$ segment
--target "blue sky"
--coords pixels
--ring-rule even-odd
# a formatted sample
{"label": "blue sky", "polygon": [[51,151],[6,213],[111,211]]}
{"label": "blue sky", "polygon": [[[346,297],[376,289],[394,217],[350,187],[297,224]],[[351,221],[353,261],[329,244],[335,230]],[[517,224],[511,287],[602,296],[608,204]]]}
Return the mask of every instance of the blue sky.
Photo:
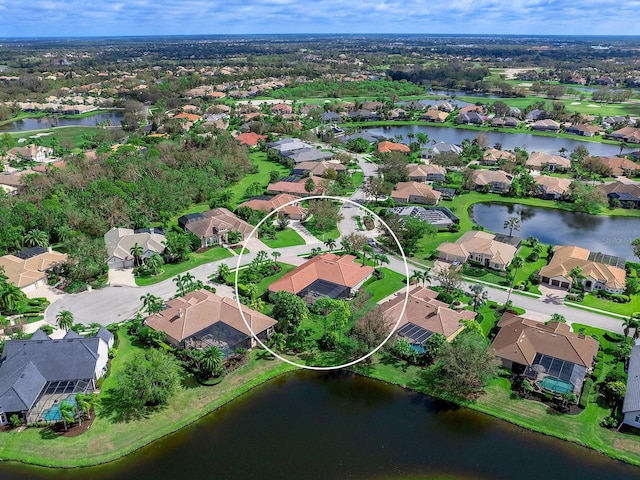
{"label": "blue sky", "polygon": [[208,34],[297,33],[416,33],[433,34],[444,33],[499,34],[640,35],[640,0],[446,0],[186,0],[0,0],[0,37]]}

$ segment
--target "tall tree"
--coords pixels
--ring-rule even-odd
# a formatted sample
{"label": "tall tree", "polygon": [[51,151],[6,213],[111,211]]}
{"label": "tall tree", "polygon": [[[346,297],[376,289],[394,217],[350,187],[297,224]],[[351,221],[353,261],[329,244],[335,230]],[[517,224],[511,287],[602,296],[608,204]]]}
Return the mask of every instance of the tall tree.
{"label": "tall tree", "polygon": [[488,297],[488,293],[484,286],[478,284],[474,284],[470,286],[470,293],[473,304],[473,311],[477,313],[477,308],[487,302]]}
{"label": "tall tree", "polygon": [[25,235],[24,239],[25,245],[31,246],[47,247],[49,244],[49,235],[45,232],[41,230],[37,229],[33,229],[28,231]]}
{"label": "tall tree", "polygon": [[144,252],[143,247],[141,246],[136,242],[130,249],[130,253],[132,256],[134,260],[134,264],[136,267],[141,265],[141,259]]}
{"label": "tall tree", "polygon": [[504,227],[505,229],[509,229],[509,235],[511,238],[513,230],[519,231],[521,227],[519,218],[515,216],[513,216],[504,221]]}
{"label": "tall tree", "polygon": [[59,328],[68,331],[72,326],[74,322],[74,317],[72,313],[68,310],[61,310],[56,316],[56,323]]}
{"label": "tall tree", "polygon": [[206,374],[210,377],[214,376],[218,371],[222,365],[222,363],[224,356],[222,351],[219,347],[215,346],[209,346],[202,351],[202,355],[201,360],[202,368]]}

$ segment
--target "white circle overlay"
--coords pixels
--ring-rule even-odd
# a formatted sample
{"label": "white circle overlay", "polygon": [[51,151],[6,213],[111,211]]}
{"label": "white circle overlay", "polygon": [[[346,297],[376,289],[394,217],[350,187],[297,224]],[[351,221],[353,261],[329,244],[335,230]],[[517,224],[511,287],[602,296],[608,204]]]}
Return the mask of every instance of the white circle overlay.
{"label": "white circle overlay", "polygon": [[[389,227],[377,214],[366,207],[350,199],[335,196],[325,195],[314,195],[295,200],[290,201],[273,210],[258,223],[253,229],[247,238],[243,240],[241,250],[237,260],[234,281],[234,291],[240,314],[243,321],[256,341],[266,350],[277,358],[293,366],[309,370],[324,371],[342,369],[356,364],[369,357],[375,353],[392,337],[405,313],[409,296],[410,279],[407,259],[399,240],[395,234]],[[258,337],[251,327],[244,314],[238,290],[238,279],[241,262],[248,240],[252,238],[262,224],[282,209],[292,205],[298,204],[304,200],[314,200],[312,199],[335,200],[343,203],[349,203],[364,210],[375,217],[390,233],[398,246],[404,264],[407,288],[405,290],[405,296],[401,312],[395,324],[385,339],[376,347],[366,355],[344,364],[335,366],[317,366],[305,365],[297,363],[280,355],[271,349],[263,342]]]}

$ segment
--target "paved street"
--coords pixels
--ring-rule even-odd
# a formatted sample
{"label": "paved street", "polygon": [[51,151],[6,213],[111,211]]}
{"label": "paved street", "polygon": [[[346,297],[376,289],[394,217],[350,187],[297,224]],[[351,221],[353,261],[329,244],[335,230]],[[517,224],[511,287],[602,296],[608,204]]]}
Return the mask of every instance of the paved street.
{"label": "paved street", "polygon": [[[165,299],[171,298],[176,292],[176,284],[170,279],[148,287],[118,286],[109,286],[99,290],[59,296],[46,311],[45,320],[54,326],[56,314],[62,310],[71,310],[77,322],[88,324],[94,322],[104,325],[124,321],[133,317],[140,308],[142,303],[140,298],[149,293]],[[566,306],[562,300],[562,291],[555,292],[549,289],[548,294],[538,298],[512,293],[510,297],[514,305],[525,309],[529,318],[541,321],[548,320],[553,313],[562,314],[569,323],[580,323],[622,333],[622,321],[596,313]],[[310,252],[313,247],[324,247],[323,243],[305,234],[307,245],[281,248],[282,259],[290,259],[290,263],[300,264],[299,255]],[[215,272],[222,262],[233,268],[237,266],[238,256],[197,267],[189,272],[198,280],[208,283],[208,276]],[[343,219],[338,226],[342,234],[358,230],[357,223],[352,217],[358,213],[358,208],[346,202],[342,209]],[[356,155],[365,178],[376,175],[377,166],[365,160],[363,155]],[[490,299],[503,304],[507,299],[507,291],[499,288],[486,286]],[[390,262],[388,268],[404,275],[406,271],[404,262],[396,256],[388,255]],[[242,256],[242,265],[250,263],[256,255],[262,242],[254,242],[254,248],[250,248],[251,253]],[[364,193],[359,188],[350,198],[355,201],[364,201]],[[232,295],[233,289],[223,287],[219,289],[222,295]],[[374,230],[361,232],[373,238],[378,234]],[[408,265],[409,275],[417,268]],[[468,290],[471,283],[465,282],[462,288]]]}

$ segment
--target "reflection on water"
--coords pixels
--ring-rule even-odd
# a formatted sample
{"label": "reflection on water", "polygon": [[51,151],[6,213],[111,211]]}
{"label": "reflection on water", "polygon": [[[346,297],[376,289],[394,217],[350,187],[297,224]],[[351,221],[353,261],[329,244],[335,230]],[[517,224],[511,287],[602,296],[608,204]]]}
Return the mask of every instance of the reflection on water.
{"label": "reflection on water", "polygon": [[71,118],[60,118],[56,116],[52,116],[39,118],[27,118],[6,124],[0,126],[0,131],[26,131],[46,129],[65,126],[95,126],[107,121],[110,125],[116,126],[121,124],[123,118],[123,114],[119,112],[110,112],[108,113],[102,113],[85,117]]}
{"label": "reflection on water", "polygon": [[504,479],[577,478],[588,480],[640,478],[640,470],[567,443],[524,430],[475,412],[450,405],[413,392],[343,372],[297,372],[258,388],[192,426],[142,449],[124,460],[96,468],[61,472],[0,464],[0,479],[11,480],[30,478],[171,480],[224,478],[229,479],[381,479],[413,480],[422,479]]}
{"label": "reflection on water", "polygon": [[544,243],[556,245],[576,245],[593,251],[621,257],[631,260],[634,256],[631,242],[640,235],[640,219],[631,217],[610,217],[514,204],[486,203],[478,203],[471,207],[470,214],[474,221],[488,230],[498,233],[509,233],[504,228],[504,222],[508,217],[516,215],[521,221],[521,227],[519,231],[514,231],[513,235],[525,239],[530,236],[534,236]]}

